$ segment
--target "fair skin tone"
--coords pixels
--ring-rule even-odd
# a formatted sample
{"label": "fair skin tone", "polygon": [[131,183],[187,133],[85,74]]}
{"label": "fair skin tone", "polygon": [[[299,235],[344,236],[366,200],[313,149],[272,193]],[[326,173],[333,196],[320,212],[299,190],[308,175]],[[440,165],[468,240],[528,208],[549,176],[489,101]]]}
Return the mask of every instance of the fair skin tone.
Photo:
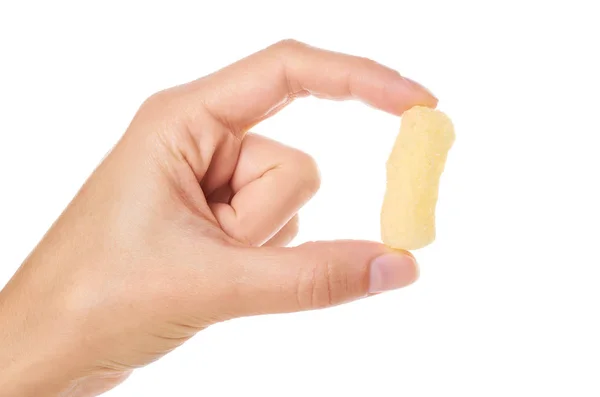
{"label": "fair skin tone", "polygon": [[282,41],[204,78],[157,93],[142,105],[123,136],[0,293],[0,395],[5,396],[95,396],[118,385],[135,369],[159,359],[208,326],[237,317],[318,309],[333,306],[412,284],[419,275],[414,257],[408,252],[394,251],[377,242],[359,241],[311,242],[286,248],[298,230],[298,210],[317,192],[320,178],[314,161],[307,154],[252,133],[248,130],[299,97],[310,95],[334,100],[353,99],[398,116],[413,105],[436,106],[438,102],[426,89],[386,67],[366,59],[322,50],[292,41]]}

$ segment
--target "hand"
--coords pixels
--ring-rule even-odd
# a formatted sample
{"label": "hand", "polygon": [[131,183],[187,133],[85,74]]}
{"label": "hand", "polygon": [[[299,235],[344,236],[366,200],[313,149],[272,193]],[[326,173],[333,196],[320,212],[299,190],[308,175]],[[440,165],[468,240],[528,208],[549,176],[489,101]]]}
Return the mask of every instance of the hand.
{"label": "hand", "polygon": [[285,249],[297,231],[297,212],[320,187],[316,164],[307,154],[246,131],[294,100],[308,94],[323,98],[359,100],[396,115],[415,105],[436,106],[437,100],[421,86],[370,60],[322,50],[285,40],[211,75],[152,95],[140,108],[123,137],[96,170],[0,294],[0,396],[94,396],[122,382],[132,370],[156,360],[211,324],[242,316],[316,309],[332,306],[412,283],[418,275],[415,259],[407,252],[391,251],[380,243],[356,241],[313,242]]}

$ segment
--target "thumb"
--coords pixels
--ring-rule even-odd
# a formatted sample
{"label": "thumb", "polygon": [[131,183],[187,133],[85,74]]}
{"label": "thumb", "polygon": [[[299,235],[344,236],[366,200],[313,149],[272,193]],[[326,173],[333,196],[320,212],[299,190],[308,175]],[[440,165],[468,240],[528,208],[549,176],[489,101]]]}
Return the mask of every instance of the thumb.
{"label": "thumb", "polygon": [[243,277],[237,277],[236,309],[239,315],[281,313],[324,308],[344,303],[389,290],[400,288],[413,283],[418,277],[418,268],[414,257],[406,251],[392,250],[381,244],[362,241],[334,241],[330,242],[310,242],[291,248],[262,247],[242,249],[236,262],[243,267]]}

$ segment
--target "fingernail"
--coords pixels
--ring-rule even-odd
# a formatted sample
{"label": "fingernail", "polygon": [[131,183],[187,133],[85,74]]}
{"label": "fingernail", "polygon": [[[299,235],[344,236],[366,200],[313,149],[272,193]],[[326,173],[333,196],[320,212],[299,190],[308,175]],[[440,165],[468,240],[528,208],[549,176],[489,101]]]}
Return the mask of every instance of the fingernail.
{"label": "fingernail", "polygon": [[437,97],[428,89],[421,84],[407,77],[403,77],[406,82],[414,89],[424,91],[437,100]]}
{"label": "fingernail", "polygon": [[414,258],[407,254],[395,253],[393,254],[385,254],[376,258],[371,262],[370,269],[370,276],[369,293],[375,293],[382,292],[400,288],[410,285],[418,278],[418,266]]}

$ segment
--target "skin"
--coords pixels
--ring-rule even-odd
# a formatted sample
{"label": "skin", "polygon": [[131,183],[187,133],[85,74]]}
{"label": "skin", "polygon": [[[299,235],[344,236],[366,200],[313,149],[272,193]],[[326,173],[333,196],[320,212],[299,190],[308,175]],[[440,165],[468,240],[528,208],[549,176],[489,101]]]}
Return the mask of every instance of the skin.
{"label": "skin", "polygon": [[424,87],[369,59],[331,52],[288,40],[273,45],[206,77],[156,93],[142,104],[125,133],[0,293],[0,396],[95,396],[118,385],[134,370],[162,357],[211,324],[243,316],[321,309],[412,284],[418,277],[417,265],[411,253],[391,250],[379,243],[366,241],[309,242],[295,247],[286,247],[298,231],[298,210],[315,194],[320,184],[317,166],[309,155],[247,131],[297,98],[309,95],[336,100],[354,99],[398,116],[414,105],[435,107],[438,101]]}

